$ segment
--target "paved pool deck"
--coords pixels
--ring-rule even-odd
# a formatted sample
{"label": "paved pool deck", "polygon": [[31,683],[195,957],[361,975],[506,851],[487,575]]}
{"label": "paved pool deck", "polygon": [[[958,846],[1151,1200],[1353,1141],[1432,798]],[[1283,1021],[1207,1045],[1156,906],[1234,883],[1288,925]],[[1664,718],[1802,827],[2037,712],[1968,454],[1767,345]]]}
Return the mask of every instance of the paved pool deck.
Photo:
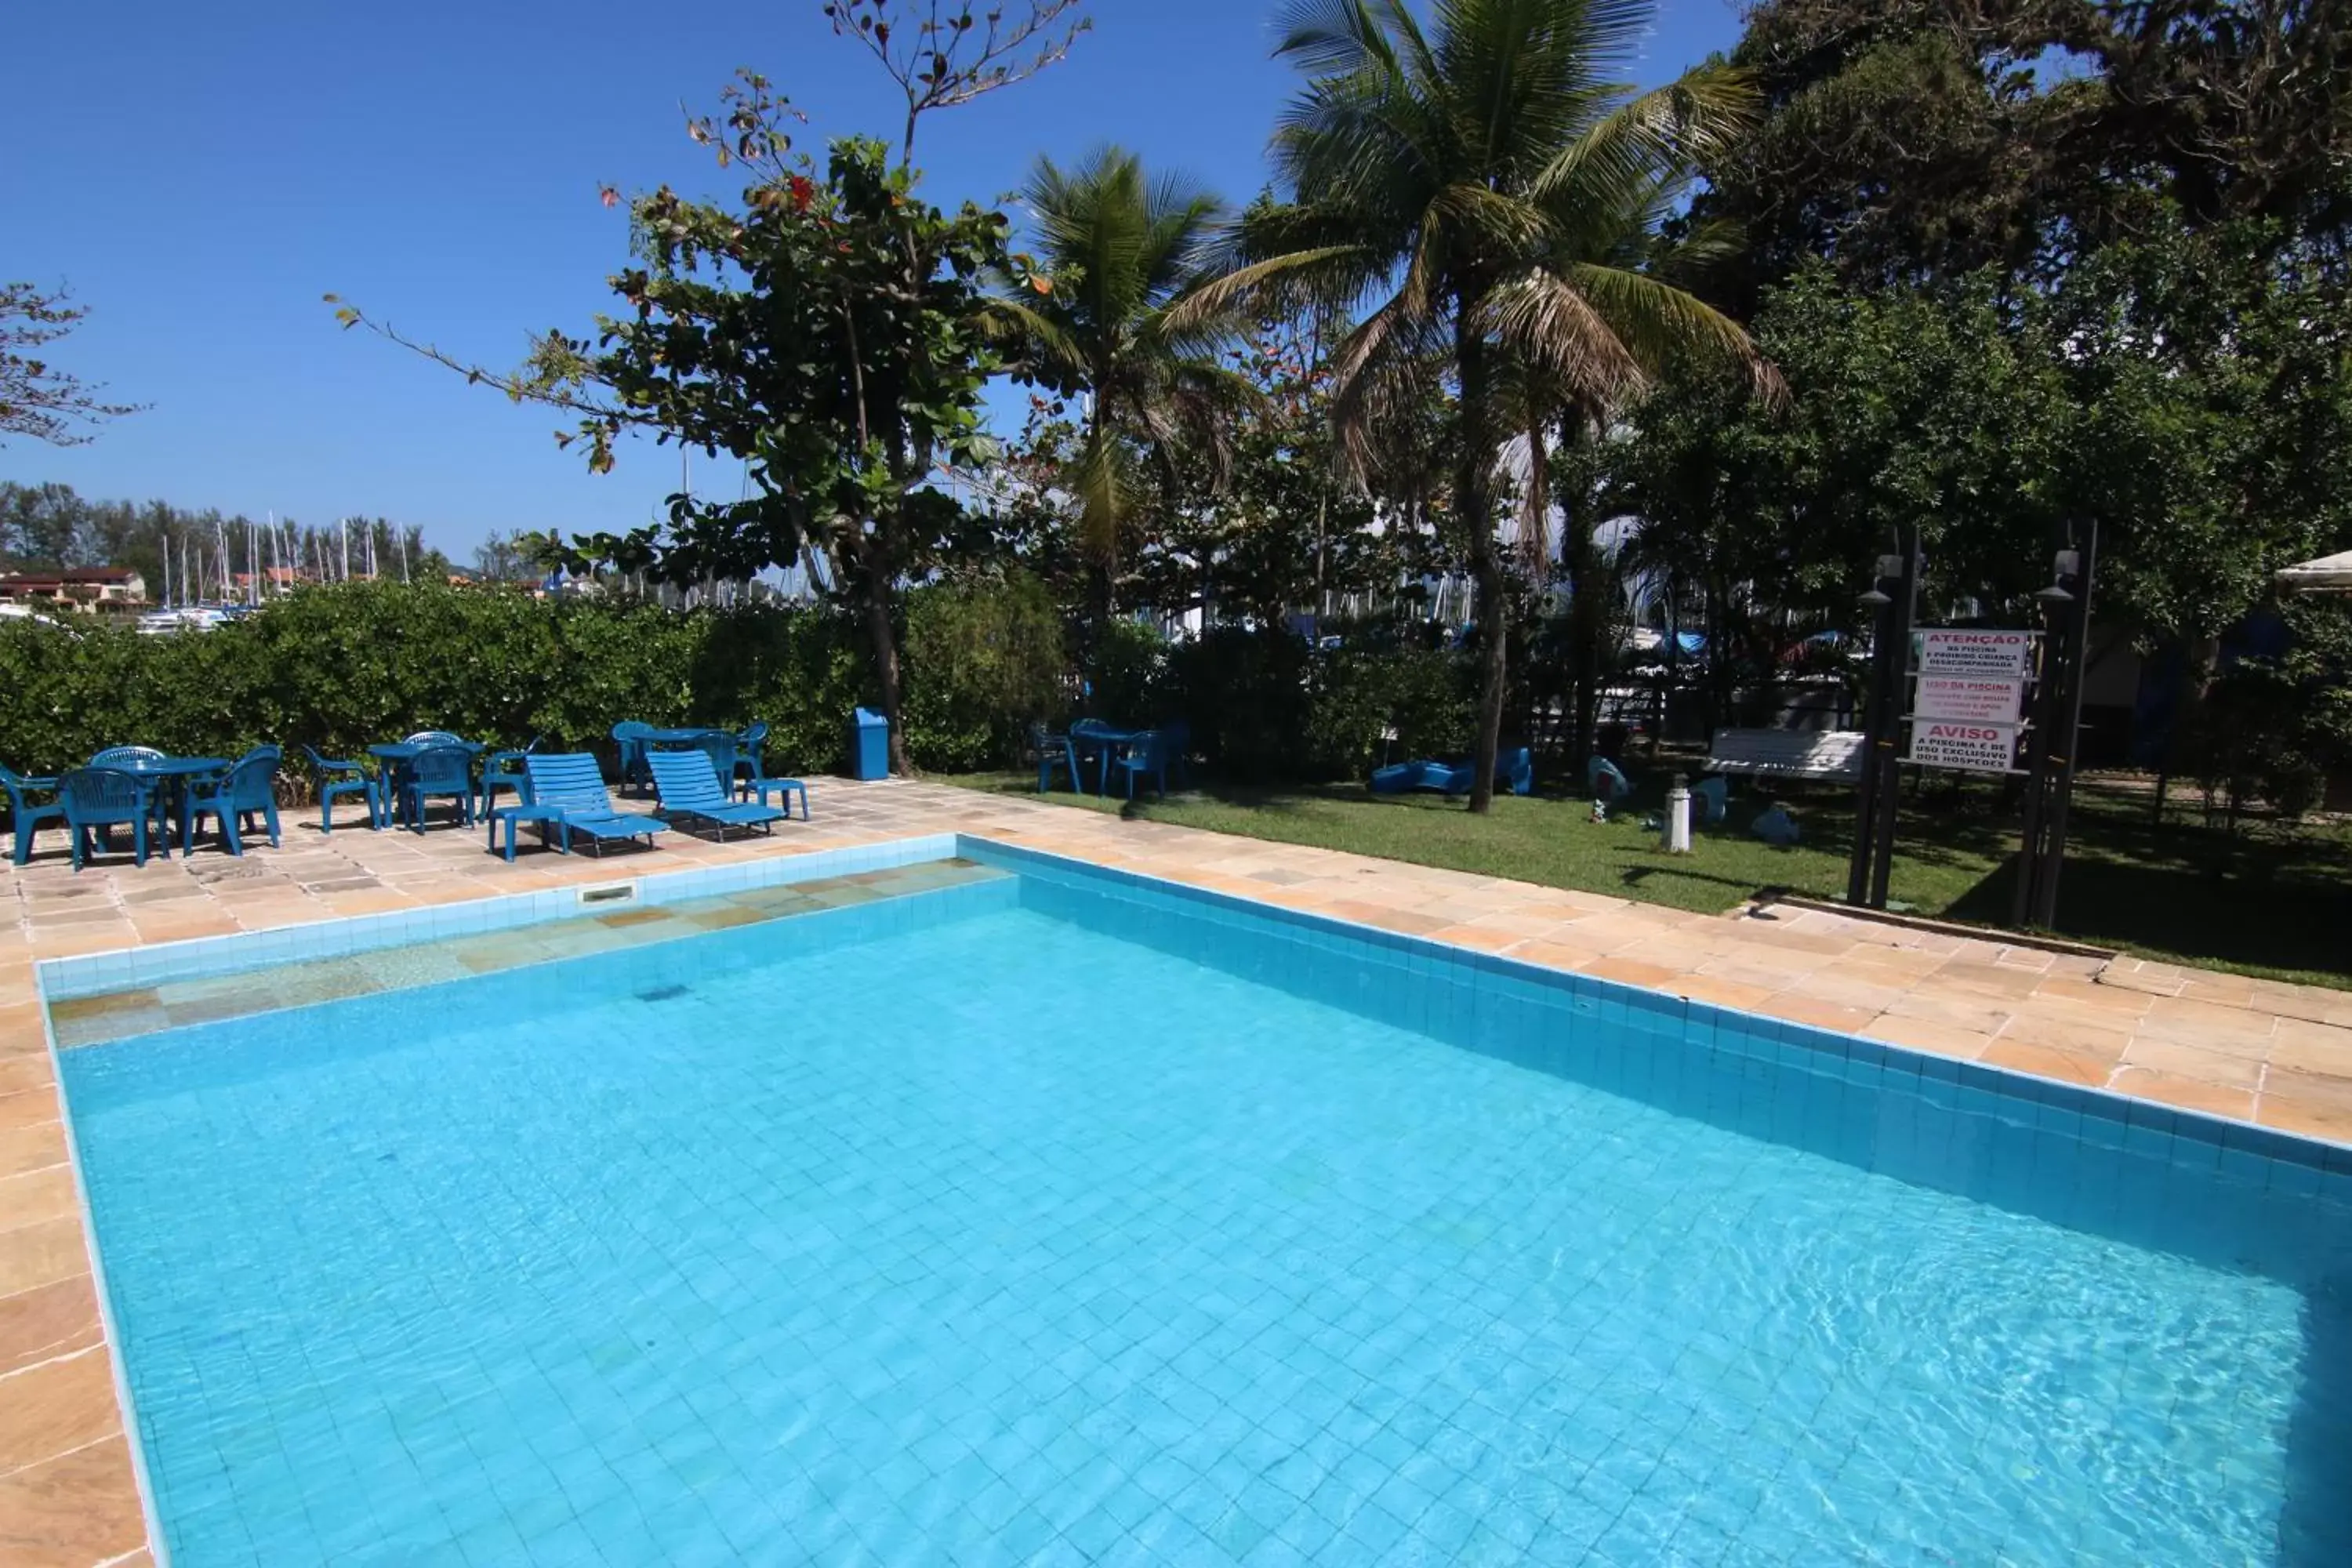
{"label": "paved pool deck", "polygon": [[323,836],[314,812],[288,816],[282,848],[257,847],[240,860],[211,849],[134,869],[125,858],[75,875],[53,831],[33,865],[0,872],[0,1561],[15,1568],[124,1568],[153,1563],[102,1322],[33,969],[43,959],[300,924],[944,832],[971,833],[1155,877],[1940,1054],[2352,1145],[2352,993],[1903,929],[1816,910],[1701,915],[1493,878],[1208,832],[906,780],[869,784],[812,780],[816,820],[721,847],[671,834],[655,852],[595,858],[529,850],[512,866],[485,853],[479,832],[370,833],[355,825]]}

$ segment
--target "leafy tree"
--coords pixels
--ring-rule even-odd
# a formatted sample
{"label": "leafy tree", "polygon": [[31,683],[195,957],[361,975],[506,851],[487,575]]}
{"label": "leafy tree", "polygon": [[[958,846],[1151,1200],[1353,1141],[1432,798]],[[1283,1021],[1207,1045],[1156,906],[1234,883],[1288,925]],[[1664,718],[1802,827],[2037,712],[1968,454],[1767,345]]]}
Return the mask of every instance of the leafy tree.
{"label": "leafy tree", "polygon": [[582,541],[573,565],[603,560],[681,583],[751,575],[772,564],[794,562],[811,542],[832,556],[841,589],[860,605],[882,709],[892,720],[894,766],[905,768],[896,598],[900,583],[929,569],[957,533],[961,507],[932,478],[939,465],[971,465],[982,455],[980,395],[995,362],[986,342],[984,274],[1009,268],[1004,216],[968,204],[952,217],[916,197],[912,171],[889,165],[879,143],[849,138],[835,142],[822,178],[808,165],[780,165],[782,106],[754,77],[734,99],[739,152],[760,170],[740,210],[687,201],[666,188],[635,203],[634,223],[645,265],[613,280],[635,313],[599,320],[600,343],[553,342],[541,357],[560,380],[609,390],[610,403],[587,412],[580,427],[594,463],[609,463],[613,438],[633,426],[744,462],[751,493],[738,501],[674,496],[666,525]]}
{"label": "leafy tree", "polygon": [[274,586],[281,571],[306,584],[341,578],[348,548],[352,574],[427,583],[442,583],[450,570],[446,557],[425,544],[421,529],[376,517],[313,529],[283,518],[262,521],[179,508],[163,501],[93,500],[59,483],[26,486],[0,480],[0,565],[43,568],[119,565],[139,572],[152,595],[161,599],[168,587],[177,600],[209,599],[234,593],[222,579],[262,574]]}
{"label": "leafy tree", "polygon": [[1288,321],[1262,323],[1230,357],[1232,370],[1254,388],[1247,408],[1234,422],[1228,447],[1213,456],[1185,452],[1172,467],[1172,489],[1157,534],[1139,563],[1139,587],[1145,601],[1169,613],[1202,608],[1215,617],[1276,625],[1287,612],[1306,607],[1320,618],[1350,595],[1391,597],[1403,572],[1396,533],[1377,528],[1378,512],[1367,489],[1339,484],[1326,324],[1311,312]]}
{"label": "leafy tree", "polygon": [[1928,606],[2027,616],[2032,592],[2048,582],[2049,548],[2064,507],[2057,489],[2072,415],[2063,379],[2042,337],[2021,334],[1989,278],[1941,290],[1856,294],[1839,289],[1826,264],[1815,264],[1768,299],[1753,331],[1787,382],[1785,405],[1759,405],[1742,384],[1701,365],[1680,368],[1633,409],[1625,429],[1593,456],[1601,472],[1599,510],[1643,519],[1628,564],[1657,575],[1677,597],[1696,600],[1705,619],[1712,716],[1726,719],[1741,694],[1763,704],[1798,639],[1818,630],[1864,630],[1856,598],[1870,562],[1893,549],[1902,526],[1916,522],[1929,563]]}
{"label": "leafy tree", "polygon": [[1153,494],[1167,495],[1178,462],[1187,457],[1203,460],[1212,479],[1221,480],[1228,468],[1230,430],[1255,399],[1255,387],[1218,356],[1241,325],[1230,310],[1178,312],[1196,281],[1224,214],[1219,201],[1177,176],[1149,180],[1139,157],[1108,147],[1067,171],[1041,157],[1024,195],[1034,216],[1038,269],[1005,294],[999,308],[1018,342],[1015,374],[1081,405],[1078,451],[1058,479],[1078,504],[1079,539],[1092,564],[1094,621],[1108,616],[1123,541]]}
{"label": "leafy tree", "polygon": [[2177,224],[2085,257],[2049,290],[2008,299],[1997,268],[1956,283],[1861,294],[1840,289],[1827,263],[1813,263],[1769,298],[1755,331],[1790,389],[1785,411],[1761,410],[1717,375],[1678,375],[1634,410],[1627,437],[1604,454],[1611,505],[1647,520],[1637,547],[1646,565],[1697,590],[1706,606],[1719,704],[1742,682],[1761,689],[1794,637],[1816,628],[1858,630],[1853,598],[1862,572],[1907,519],[1922,525],[1931,605],[2030,625],[2063,526],[2093,519],[2102,526],[2099,615],[2131,626],[2143,646],[2184,655],[2193,702],[2221,672],[2223,636],[2263,605],[2278,568],[2352,544],[2352,310],[2322,258],[2283,247],[2265,226],[2225,226],[2198,234]]}
{"label": "leafy tree", "polygon": [[1024,21],[883,0],[835,0],[826,9],[837,30],[865,45],[908,93],[908,124],[898,163],[873,140],[835,139],[824,169],[792,150],[796,111],[756,73],[741,72],[719,118],[689,121],[691,137],[750,175],[739,209],[686,199],[666,187],[630,203],[634,244],[643,261],[609,279],[629,313],[600,319],[594,342],[549,332],[521,372],[498,375],[404,339],[335,300],[345,325],[364,324],[510,395],[573,411],[591,469],[608,471],[620,434],[635,430],[740,459],[751,493],[733,503],[673,495],[665,525],[576,541],[561,561],[575,572],[604,564],[681,584],[796,563],[813,548],[830,557],[833,591],[860,607],[879,705],[891,720],[893,769],[907,770],[897,609],[902,584],[968,549],[984,530],[939,480],[983,455],[979,394],[995,369],[982,278],[1014,274],[1003,215],[967,203],[952,216],[919,199],[911,153],[920,114],[967,101],[1054,62],[1082,26],[1074,0],[1030,0]]}
{"label": "leafy tree", "polygon": [[45,346],[67,336],[88,314],[87,308],[71,305],[64,289],[46,294],[28,282],[0,282],[0,445],[9,437],[25,437],[58,446],[80,445],[94,439],[94,432],[81,427],[139,411],[139,405],[110,404],[100,398],[100,386],[85,383],[40,357]]}
{"label": "leafy tree", "polygon": [[1669,357],[1708,350],[1739,359],[1749,352],[1740,329],[1689,295],[1622,259],[1629,232],[1657,215],[1656,194],[1697,155],[1720,146],[1744,116],[1747,90],[1725,71],[1703,68],[1647,94],[1617,86],[1650,25],[1649,5],[1562,0],[1440,6],[1426,29],[1403,5],[1363,0],[1297,0],[1283,11],[1278,49],[1312,77],[1277,130],[1273,154],[1294,201],[1254,224],[1255,261],[1196,297],[1205,310],[1248,290],[1313,289],[1325,298],[1376,301],[1335,354],[1337,418],[1352,455],[1362,460],[1391,410],[1416,403],[1430,374],[1443,368],[1458,387],[1461,437],[1451,487],[1477,587],[1482,670],[1473,810],[1490,808],[1507,685],[1507,586],[1495,536],[1497,452],[1511,433],[1504,383],[1518,376],[1584,425],[1598,424]]}
{"label": "leafy tree", "polygon": [[2263,216],[2341,245],[2352,206],[2352,37],[2334,7],[2279,0],[1767,0],[1751,12],[1730,62],[1757,84],[1766,111],[1752,133],[1711,154],[1695,219],[1735,227],[1748,243],[1712,279],[1711,298],[1742,313],[1811,258],[1828,258],[1850,285],[1881,287],[1997,268],[2008,276],[2044,276],[2105,243],[2147,236],[2170,209],[2196,226]]}
{"label": "leafy tree", "polygon": [[472,574],[480,581],[493,584],[539,579],[539,558],[547,549],[548,542],[543,537],[521,531],[490,532],[474,550]]}
{"label": "leafy tree", "polygon": [[2273,226],[2247,223],[2193,232],[2175,224],[2145,239],[2109,247],[2079,265],[2041,306],[2047,353],[2068,389],[2075,425],[2056,474],[2056,492],[2072,512],[2100,517],[2112,538],[2101,595],[2148,640],[2187,649],[2199,689],[2214,675],[2221,635],[2269,598],[2273,573],[2301,559],[2352,546],[2352,304],[2325,260],[2303,249],[2282,249]]}

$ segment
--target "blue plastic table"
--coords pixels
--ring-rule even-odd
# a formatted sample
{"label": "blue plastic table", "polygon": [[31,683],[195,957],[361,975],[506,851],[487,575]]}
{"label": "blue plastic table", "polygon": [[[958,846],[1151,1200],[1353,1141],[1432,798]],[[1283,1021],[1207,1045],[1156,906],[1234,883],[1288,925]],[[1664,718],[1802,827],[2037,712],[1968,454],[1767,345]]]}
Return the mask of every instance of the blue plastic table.
{"label": "blue plastic table", "polygon": [[[160,787],[169,790],[168,798],[177,816],[184,855],[192,851],[192,814],[189,809],[190,790],[194,780],[227,771],[233,764],[229,759],[215,757],[168,757],[158,759],[138,759],[104,764],[110,769],[139,777],[151,790]],[[170,834],[168,828],[159,847],[163,858],[169,858]]]}
{"label": "blue plastic table", "polygon": [[[499,828],[501,822],[507,826],[503,858],[509,862],[515,861],[517,840],[521,824],[528,822],[548,825],[562,825],[565,813],[562,807],[522,804],[496,808],[488,814],[488,847],[495,852],[498,847]],[[546,838],[561,853],[569,854],[569,831],[548,834]]]}
{"label": "blue plastic table", "polygon": [[1117,730],[1096,721],[1082,721],[1081,725],[1073,725],[1068,737],[1083,762],[1086,752],[1095,751],[1097,760],[1097,795],[1106,795],[1108,767],[1117,752],[1150,731]]}
{"label": "blue plastic table", "polygon": [[[446,748],[453,743],[448,742],[436,742],[431,745],[403,742],[370,744],[366,749],[368,754],[383,763],[387,784],[395,787],[391,801],[391,815],[394,821],[400,820],[397,792],[397,773],[402,763],[411,762],[425,750]],[[454,743],[478,760],[488,748],[485,743],[459,741]]]}

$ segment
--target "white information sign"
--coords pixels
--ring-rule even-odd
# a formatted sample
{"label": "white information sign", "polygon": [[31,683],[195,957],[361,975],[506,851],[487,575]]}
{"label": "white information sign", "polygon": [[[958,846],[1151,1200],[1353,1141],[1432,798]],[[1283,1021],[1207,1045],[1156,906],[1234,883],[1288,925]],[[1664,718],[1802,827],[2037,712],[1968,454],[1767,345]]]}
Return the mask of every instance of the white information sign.
{"label": "white information sign", "polygon": [[1998,723],[2016,723],[2020,718],[2024,683],[2023,676],[1995,677],[1922,675],[1916,684],[1913,714],[1916,720],[1952,720]]}
{"label": "white information sign", "polygon": [[1919,673],[1925,676],[1990,678],[2024,677],[2029,668],[2034,634],[2021,630],[1958,628],[1942,627],[1922,629]]}
{"label": "white information sign", "polygon": [[2017,752],[2017,723],[1920,719],[1912,723],[1908,763],[1927,767],[2006,773],[2013,768]]}

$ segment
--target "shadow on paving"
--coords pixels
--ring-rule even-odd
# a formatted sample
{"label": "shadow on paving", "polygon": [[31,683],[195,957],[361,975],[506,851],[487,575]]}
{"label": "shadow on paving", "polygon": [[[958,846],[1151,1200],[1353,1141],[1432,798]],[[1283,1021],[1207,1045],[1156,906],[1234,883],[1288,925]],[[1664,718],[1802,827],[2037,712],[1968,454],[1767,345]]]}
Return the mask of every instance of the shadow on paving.
{"label": "shadow on paving", "polygon": [[[2276,875],[2255,864],[2226,871],[2218,864],[2197,868],[2176,862],[2116,859],[2100,856],[2070,856],[2060,879],[2058,929],[2064,935],[2099,943],[2190,953],[2235,964],[2352,976],[2352,880],[2335,882]],[[2000,925],[2010,919],[2016,885],[2013,861],[1990,873],[1951,906],[1948,915],[1957,920]]]}

